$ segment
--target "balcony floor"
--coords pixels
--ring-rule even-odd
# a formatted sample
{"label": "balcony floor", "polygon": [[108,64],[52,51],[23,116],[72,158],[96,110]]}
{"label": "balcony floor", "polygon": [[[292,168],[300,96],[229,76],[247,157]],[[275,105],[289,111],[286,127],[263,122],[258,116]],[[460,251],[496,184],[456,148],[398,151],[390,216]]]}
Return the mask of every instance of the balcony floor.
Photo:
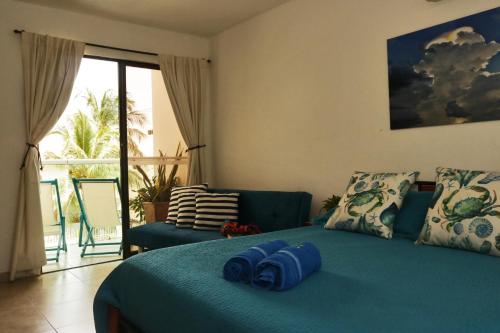
{"label": "balcony floor", "polygon": [[[122,259],[122,255],[100,255],[80,257],[80,255],[82,248],[79,247],[77,241],[67,243],[68,249],[67,253],[62,251],[60,253],[59,262],[52,261],[48,261],[47,265],[43,266],[42,270],[44,273],[71,268],[112,261]],[[113,245],[111,246],[99,246],[94,249],[92,247],[88,247],[86,253],[98,252],[109,252],[118,250],[119,245]],[[51,251],[46,253],[48,258],[55,257],[55,251]],[[106,242],[118,242],[122,239],[112,239]]]}

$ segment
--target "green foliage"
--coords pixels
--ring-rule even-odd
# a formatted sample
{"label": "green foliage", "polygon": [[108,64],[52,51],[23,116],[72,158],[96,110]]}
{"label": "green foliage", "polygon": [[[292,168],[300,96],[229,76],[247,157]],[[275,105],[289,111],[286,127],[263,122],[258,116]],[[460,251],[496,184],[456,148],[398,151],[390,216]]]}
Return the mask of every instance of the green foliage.
{"label": "green foliage", "polygon": [[[167,178],[166,173],[166,166],[162,164],[158,165],[156,175],[150,178],[144,170],[139,166],[134,167],[142,176],[143,186],[135,191],[137,195],[134,199],[130,200],[129,205],[142,222],[144,215],[144,211],[143,202],[168,202],[170,199],[171,189],[178,184],[178,177],[176,177],[178,169],[178,164],[174,164]],[[175,157],[181,157],[182,154],[181,146],[179,142]],[[166,156],[160,150],[160,157]]]}
{"label": "green foliage", "polygon": [[333,208],[337,207],[338,204],[341,198],[342,197],[340,197],[336,195],[332,195],[332,196],[323,201],[323,205],[321,209],[322,210],[327,211]]}
{"label": "green foliage", "polygon": [[[63,139],[64,147],[60,155],[49,151],[44,158],[52,159],[108,159],[120,157],[119,133],[119,106],[118,97],[110,91],[106,91],[100,100],[88,89],[84,97],[87,108],[77,112],[63,124],[59,126],[49,134],[59,136]],[[138,147],[139,143],[146,135],[141,129],[146,121],[146,117],[143,113],[134,110],[135,102],[127,98],[127,122],[129,154],[135,156],[143,156]],[[107,164],[93,164],[91,165],[71,165],[68,169],[68,176],[78,178],[115,178],[119,173],[119,166]],[[79,219],[79,210],[75,195],[72,190],[64,204],[67,221],[76,223]],[[139,174],[133,170],[129,172],[129,185],[134,186],[139,185]]]}

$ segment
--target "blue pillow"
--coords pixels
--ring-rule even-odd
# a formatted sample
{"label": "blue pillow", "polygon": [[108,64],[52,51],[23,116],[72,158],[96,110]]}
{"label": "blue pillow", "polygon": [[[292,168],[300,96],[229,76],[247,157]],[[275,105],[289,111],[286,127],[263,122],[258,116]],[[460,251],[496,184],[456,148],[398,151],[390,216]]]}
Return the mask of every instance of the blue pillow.
{"label": "blue pillow", "polygon": [[401,237],[417,240],[425,220],[425,219],[429,205],[433,196],[433,192],[418,192],[410,191],[404,199],[402,207],[396,218],[394,226],[394,233]]}
{"label": "blue pillow", "polygon": [[312,218],[312,224],[315,225],[325,225],[329,218],[331,217],[338,206],[334,208],[332,208],[325,213],[323,214]]}

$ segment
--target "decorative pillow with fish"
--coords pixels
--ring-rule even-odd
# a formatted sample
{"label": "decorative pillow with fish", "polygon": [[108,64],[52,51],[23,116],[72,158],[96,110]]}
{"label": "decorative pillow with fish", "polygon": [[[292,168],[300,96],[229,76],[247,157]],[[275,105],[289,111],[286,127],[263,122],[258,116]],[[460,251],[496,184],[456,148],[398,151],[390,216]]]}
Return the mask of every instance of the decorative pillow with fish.
{"label": "decorative pillow with fish", "polygon": [[363,233],[374,234],[380,237],[391,239],[393,232],[393,224],[401,206],[404,198],[418,177],[419,172],[399,173],[377,173],[355,172],[351,178],[346,191],[340,200],[338,207],[325,225],[325,229],[337,229],[355,231]]}
{"label": "decorative pillow with fish", "polygon": [[500,256],[500,202],[496,196],[500,191],[500,172],[475,171],[446,168],[437,168],[436,189],[427,213],[426,220],[416,244],[427,244],[469,250],[491,255]]}

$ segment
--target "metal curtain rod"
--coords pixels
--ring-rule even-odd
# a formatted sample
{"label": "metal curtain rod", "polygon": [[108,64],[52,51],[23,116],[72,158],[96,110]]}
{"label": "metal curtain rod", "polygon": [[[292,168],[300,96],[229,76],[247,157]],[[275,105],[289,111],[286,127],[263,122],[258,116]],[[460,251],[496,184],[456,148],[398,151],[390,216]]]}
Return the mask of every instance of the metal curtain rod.
{"label": "metal curtain rod", "polygon": [[[86,45],[96,47],[109,49],[113,50],[122,51],[140,54],[147,55],[156,56],[160,55],[157,53],[150,52],[144,51],[134,50],[132,49],[122,48],[110,46],[99,44],[84,42]],[[24,30],[14,29],[14,33],[19,34],[20,34],[26,31]],[[209,59],[202,59],[209,63],[212,61]]]}

